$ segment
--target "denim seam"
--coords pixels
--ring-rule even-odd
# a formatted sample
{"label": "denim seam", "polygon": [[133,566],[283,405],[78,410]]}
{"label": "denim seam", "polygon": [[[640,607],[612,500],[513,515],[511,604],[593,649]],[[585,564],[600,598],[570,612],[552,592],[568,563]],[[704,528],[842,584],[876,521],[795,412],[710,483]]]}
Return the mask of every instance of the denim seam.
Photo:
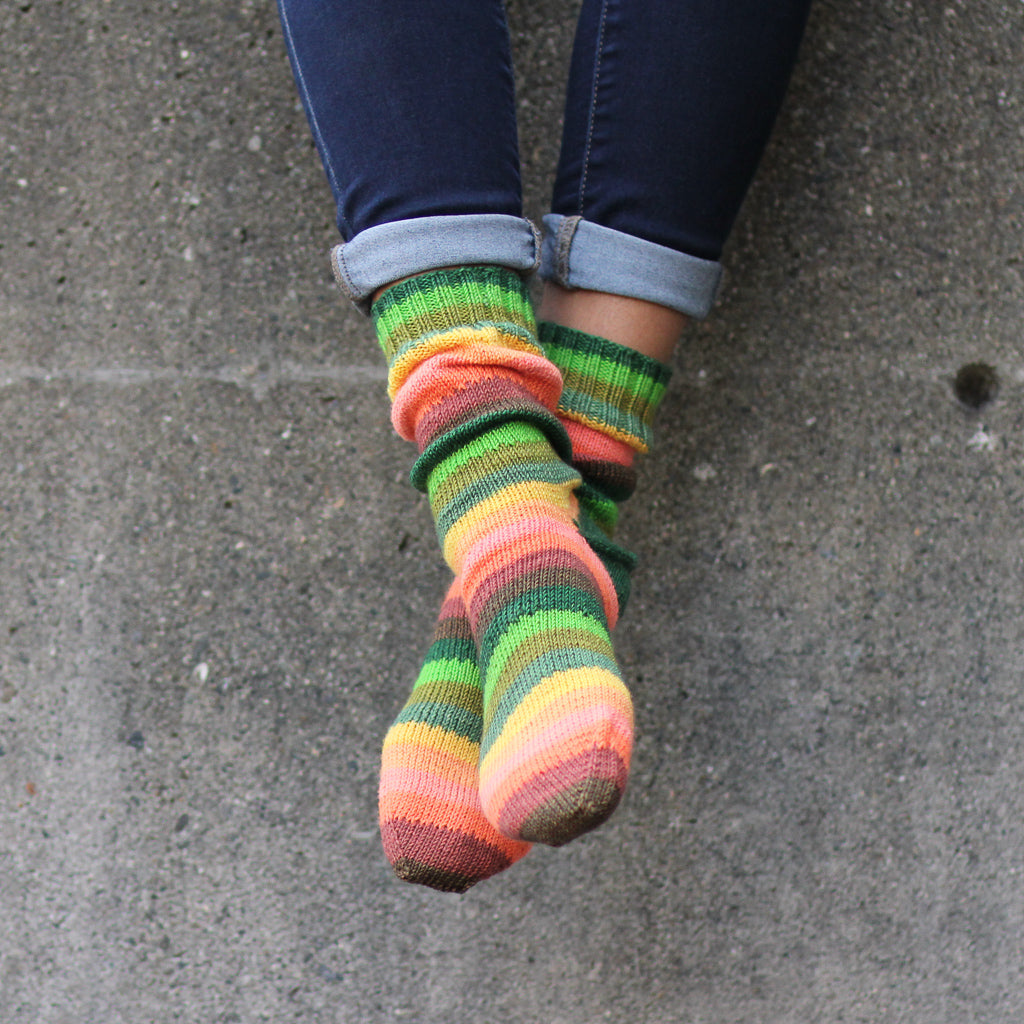
{"label": "denim seam", "polygon": [[565,218],[559,226],[556,253],[556,271],[559,279],[558,283],[565,287],[569,287],[571,249],[575,233],[582,219],[579,215]]}
{"label": "denim seam", "polygon": [[603,0],[596,49],[590,110],[588,116],[587,136],[581,171],[581,177],[578,195],[578,212],[581,216],[584,211],[584,201],[593,139],[594,125],[597,107],[597,95],[599,87],[607,16],[608,0]]}
{"label": "denim seam", "polygon": [[[331,163],[328,149],[323,143],[323,134],[316,116],[304,74],[300,64],[285,6],[280,2],[278,6],[284,31],[286,46],[293,63],[297,84],[301,93],[320,156],[334,194],[338,196],[341,192],[337,176]],[[347,226],[347,221],[339,210],[339,219]],[[342,234],[348,234],[347,230]]]}
{"label": "denim seam", "polygon": [[354,299],[355,291],[347,265],[345,261],[344,244],[340,243],[331,248],[331,269],[336,282],[347,297]]}

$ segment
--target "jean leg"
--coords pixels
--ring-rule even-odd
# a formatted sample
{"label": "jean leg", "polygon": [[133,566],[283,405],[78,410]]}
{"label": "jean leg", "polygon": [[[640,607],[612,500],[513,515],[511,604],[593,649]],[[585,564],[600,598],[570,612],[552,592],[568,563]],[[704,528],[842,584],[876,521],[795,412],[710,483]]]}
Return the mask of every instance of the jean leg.
{"label": "jean leg", "polygon": [[[617,276],[623,277],[620,294],[636,294],[635,254],[626,256],[619,275],[608,261],[622,235],[647,243],[648,272],[666,276],[656,287],[657,296],[639,295],[700,316],[709,308],[717,282],[717,262],[770,133],[794,63],[811,0],[584,0],[572,60],[562,147],[542,274],[567,285],[615,292]],[[606,279],[611,288],[594,285]],[[664,299],[676,289],[675,301]]]}
{"label": "jean leg", "polygon": [[498,252],[493,262],[530,268],[534,260],[532,228],[523,220],[513,77],[503,0],[278,0],[283,32],[299,92],[336,202],[338,229],[350,247],[334,261],[348,292],[360,300],[369,289],[431,266],[419,266],[442,257],[459,261],[464,239],[469,262],[486,262],[492,244]]}

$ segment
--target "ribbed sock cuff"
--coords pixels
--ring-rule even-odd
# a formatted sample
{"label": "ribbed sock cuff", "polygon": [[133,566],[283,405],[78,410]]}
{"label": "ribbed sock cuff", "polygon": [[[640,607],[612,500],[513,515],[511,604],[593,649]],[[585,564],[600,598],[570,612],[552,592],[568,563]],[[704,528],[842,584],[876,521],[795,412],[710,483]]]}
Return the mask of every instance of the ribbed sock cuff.
{"label": "ribbed sock cuff", "polygon": [[389,367],[389,393],[393,396],[415,366],[439,348],[451,347],[441,339],[468,329],[490,333],[494,340],[509,348],[541,354],[536,335],[536,323],[525,282],[515,271],[495,266],[472,266],[438,270],[419,275],[389,287],[373,305],[371,311],[378,338]]}
{"label": "ribbed sock cuff", "polygon": [[635,350],[603,338],[549,322],[540,322],[540,340],[546,356],[558,367],[563,377],[563,390],[557,411],[567,418],[584,424],[625,443],[638,452],[647,452],[651,438],[651,425],[658,406],[665,393],[671,371],[668,366]]}

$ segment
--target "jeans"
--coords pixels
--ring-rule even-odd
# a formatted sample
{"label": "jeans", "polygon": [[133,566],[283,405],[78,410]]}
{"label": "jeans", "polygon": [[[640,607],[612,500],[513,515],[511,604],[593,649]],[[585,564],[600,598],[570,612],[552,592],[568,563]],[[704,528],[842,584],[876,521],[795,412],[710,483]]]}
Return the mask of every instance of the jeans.
{"label": "jeans", "polygon": [[444,266],[489,263],[527,272],[539,266],[541,277],[559,284],[646,299],[697,317],[708,314],[720,279],[719,257],[777,115],[803,30],[810,0],[583,0],[572,55],[560,159],[542,244],[522,211],[513,74],[503,0],[279,0],[282,26],[296,81],[337,206],[337,224],[344,241],[331,255],[337,278],[349,295],[364,307],[377,289],[404,276]]}

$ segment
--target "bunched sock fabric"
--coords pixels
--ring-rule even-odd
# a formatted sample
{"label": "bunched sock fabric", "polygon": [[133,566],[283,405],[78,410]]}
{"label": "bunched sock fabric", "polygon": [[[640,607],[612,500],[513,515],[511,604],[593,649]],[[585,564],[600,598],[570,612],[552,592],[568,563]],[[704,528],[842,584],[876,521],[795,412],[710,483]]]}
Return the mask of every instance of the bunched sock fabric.
{"label": "bunched sock fabric", "polygon": [[[582,476],[583,484],[578,493],[581,505],[591,521],[610,539],[618,523],[619,505],[631,496],[636,486],[635,455],[648,452],[651,441],[653,420],[667,387],[671,372],[669,366],[624,345],[551,322],[540,323],[540,340],[547,357],[557,366],[564,381],[556,412],[572,441],[572,463]],[[596,546],[602,539],[587,535]]]}
{"label": "bunched sock fabric", "polygon": [[385,853],[399,878],[446,892],[463,892],[476,883],[508,867],[529,851],[529,844],[505,838],[484,816],[479,797],[478,766],[483,717],[483,693],[476,649],[458,582],[454,582],[444,600],[431,646],[411,695],[384,739],[379,794],[380,829]]}
{"label": "bunched sock fabric", "polygon": [[483,726],[479,772],[481,806],[488,820],[507,838],[561,844],[604,821],[618,803],[626,781],[632,740],[632,705],[614,660],[609,634],[619,612],[614,580],[578,530],[580,475],[567,465],[572,453],[566,432],[553,412],[561,390],[561,375],[539,349],[526,290],[516,274],[499,268],[462,268],[428,273],[389,288],[373,306],[375,325],[388,361],[393,423],[401,436],[416,442],[420,451],[412,481],[428,493],[444,557],[460,579],[483,682]]}

